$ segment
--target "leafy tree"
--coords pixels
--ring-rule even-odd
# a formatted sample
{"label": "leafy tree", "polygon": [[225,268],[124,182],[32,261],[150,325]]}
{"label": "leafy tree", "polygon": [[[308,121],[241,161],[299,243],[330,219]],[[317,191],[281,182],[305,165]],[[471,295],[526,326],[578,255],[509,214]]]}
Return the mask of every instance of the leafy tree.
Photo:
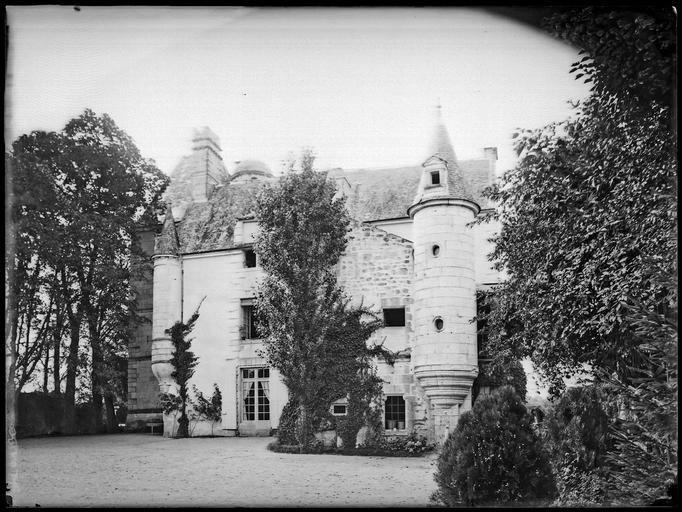
{"label": "leafy tree", "polygon": [[187,413],[187,408],[190,404],[190,400],[188,394],[188,388],[189,382],[193,376],[198,362],[198,358],[191,350],[191,340],[187,337],[192,330],[199,317],[199,309],[204,299],[203,298],[198,307],[185,324],[179,320],[171,327],[164,332],[170,336],[174,349],[170,362],[173,367],[173,371],[171,375],[175,380],[178,387],[178,395],[179,399],[178,404],[180,415],[178,422],[178,426],[177,437],[184,438],[189,437],[189,419]]}
{"label": "leafy tree", "polygon": [[444,444],[438,459],[438,467],[435,477],[439,489],[432,498],[450,507],[461,505],[468,506],[515,502],[525,500],[552,497],[555,493],[555,486],[548,455],[545,451],[540,438],[533,429],[531,417],[519,397],[511,386],[504,386],[491,393],[478,398],[472,409],[461,416],[457,425]]}
{"label": "leafy tree", "polygon": [[520,163],[488,195],[500,205],[501,230],[495,241],[494,258],[510,277],[498,293],[500,309],[489,317],[491,348],[530,357],[538,369],[552,382],[555,395],[563,388],[562,377],[568,377],[587,364],[598,379],[609,384],[605,389],[618,409],[628,402],[635,413],[624,423],[615,423],[613,433],[619,440],[609,454],[614,481],[624,495],[637,488],[641,496],[649,496],[674,474],[677,457],[675,418],[677,414],[677,181],[674,72],[676,64],[675,21],[672,11],[660,10],[592,8],[559,14],[547,22],[551,31],[581,48],[582,59],[570,71],[592,85],[592,96],[576,106],[572,118],[535,130],[522,130],[514,140]]}
{"label": "leafy tree", "polygon": [[606,398],[599,386],[589,386],[569,388],[553,405],[549,411],[543,425],[547,433],[548,445],[557,481],[559,505],[578,506],[602,504],[608,499],[606,456],[609,445],[609,417],[605,408]]}
{"label": "leafy tree", "polygon": [[[495,388],[505,385],[511,385],[522,400],[526,400],[527,388],[527,377],[524,369],[520,361],[513,351],[508,348],[504,350],[497,350],[489,346],[489,332],[488,324],[491,319],[498,315],[501,309],[497,303],[498,298],[494,291],[485,291],[477,290],[477,330],[479,362],[479,373],[474,382],[472,391],[474,401],[478,396],[482,387]],[[513,321],[505,321],[505,328],[508,332],[514,330]],[[496,348],[500,348],[498,343]]]}
{"label": "leafy tree", "polygon": [[[675,139],[669,128],[670,108],[663,102],[648,100],[646,107],[623,87],[615,91],[594,72],[590,76],[597,84],[591,97],[579,106],[574,118],[539,129],[522,131],[515,143],[520,159],[516,168],[504,176],[501,186],[488,195],[500,204],[501,229],[492,258],[510,274],[499,297],[500,311],[496,319],[491,319],[490,339],[502,349],[512,349],[521,356],[529,355],[537,366],[560,387],[560,377],[571,375],[583,363],[627,373],[627,367],[637,363],[637,343],[630,326],[630,307],[640,312],[659,311],[670,319],[675,315],[676,241]],[[564,23],[572,20],[574,32],[593,34],[599,41],[612,37],[641,37],[622,30],[612,16],[590,18],[589,12],[574,19],[564,14]],[[589,72],[588,64],[599,67],[599,61],[589,60],[577,64],[577,70]],[[644,75],[656,72],[649,61],[639,63]],[[516,329],[509,333],[504,322],[513,317]],[[598,46],[588,49],[588,58],[599,52]],[[654,24],[665,35],[667,28]]]}
{"label": "leafy tree", "polygon": [[346,236],[350,223],[343,199],[334,197],[336,193],[334,184],[326,179],[326,175],[313,170],[314,157],[310,151],[302,153],[301,171],[294,171],[294,161],[278,184],[264,189],[257,202],[258,235],[254,245],[265,273],[258,292],[257,305],[267,356],[270,364],[279,370],[293,400],[299,407],[297,436],[303,450],[311,444],[315,421],[325,415],[333,401],[345,397],[363,375],[371,363],[366,342],[381,323],[367,307],[352,307],[337,284],[335,267],[346,246]]}
{"label": "leafy tree", "polygon": [[[668,492],[676,485],[678,470],[678,385],[676,336],[661,341],[651,337],[639,348],[645,364],[631,368],[630,378],[624,379],[614,374],[599,370],[598,375],[603,384],[608,404],[616,417],[609,429],[612,447],[606,455],[606,464],[609,469],[608,490],[618,503],[648,505]],[[652,329],[648,322],[655,322],[660,319],[649,320],[643,319],[645,333]]]}
{"label": "leafy tree", "polygon": [[[122,328],[107,328],[114,323],[120,325],[134,318],[134,301],[130,300],[129,257],[138,251],[135,235],[136,222],[150,216],[168,180],[150,160],[144,159],[130,137],[117,127],[110,117],[85,110],[83,114],[71,120],[60,133],[35,132],[20,137],[13,143],[10,161],[12,179],[11,230],[15,246],[9,259],[11,340],[18,338],[21,315],[32,315],[37,322],[24,323],[24,327],[34,331],[29,337],[36,355],[45,353],[47,343],[53,343],[54,380],[59,385],[61,359],[59,352],[63,333],[69,336],[66,358],[65,411],[65,432],[75,432],[75,400],[83,328],[91,355],[90,384],[95,417],[102,418],[102,398],[112,403],[112,392],[108,391],[107,354],[121,354],[126,337]],[[16,373],[16,361],[22,362],[21,349],[15,341],[10,350],[15,361],[12,376]],[[115,424],[113,407],[109,408],[109,425]],[[25,358],[28,371],[36,368]],[[105,345],[114,343],[116,348],[109,351]],[[23,353],[31,356],[30,346]]]}
{"label": "leafy tree", "polygon": [[36,366],[50,341],[50,322],[54,310],[53,306],[58,297],[53,288],[54,262],[52,256],[57,248],[54,240],[44,235],[55,229],[57,220],[53,212],[53,206],[57,199],[55,186],[53,182],[54,166],[53,161],[59,154],[58,137],[54,134],[35,132],[14,142],[12,154],[7,155],[7,168],[10,181],[8,241],[7,248],[12,251],[7,258],[9,292],[8,297],[8,320],[10,351],[14,358],[14,368],[7,374],[14,379],[13,385],[15,392],[20,392],[24,385],[32,380]]}
{"label": "leafy tree", "polygon": [[380,400],[382,393],[382,381],[377,375],[375,369],[368,364],[358,377],[356,385],[348,392],[347,413],[345,417],[336,417],[336,424],[337,433],[342,440],[344,448],[352,450],[355,446],[358,433],[362,427],[367,426],[370,430],[368,439],[364,444],[370,446],[377,443],[383,431],[383,415]]}

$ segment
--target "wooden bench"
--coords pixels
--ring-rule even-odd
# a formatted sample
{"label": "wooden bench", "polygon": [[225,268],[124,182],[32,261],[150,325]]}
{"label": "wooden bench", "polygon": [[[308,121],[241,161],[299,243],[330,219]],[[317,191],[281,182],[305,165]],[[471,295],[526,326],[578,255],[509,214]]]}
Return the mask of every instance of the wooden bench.
{"label": "wooden bench", "polygon": [[159,433],[163,434],[163,422],[147,422],[145,426],[151,429],[151,434],[154,434],[156,428],[160,428],[161,432]]}

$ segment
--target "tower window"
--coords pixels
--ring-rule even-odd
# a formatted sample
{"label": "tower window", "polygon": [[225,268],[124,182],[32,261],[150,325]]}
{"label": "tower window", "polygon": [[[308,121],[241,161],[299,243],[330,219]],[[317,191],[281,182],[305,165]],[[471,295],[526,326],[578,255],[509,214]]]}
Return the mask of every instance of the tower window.
{"label": "tower window", "polygon": [[444,323],[441,317],[437,317],[434,321],[434,325],[437,331],[442,331],[443,327],[444,327]]}
{"label": "tower window", "polygon": [[253,249],[247,249],[243,251],[244,253],[244,263],[245,267],[251,268],[256,267],[256,255]]}
{"label": "tower window", "polygon": [[439,245],[436,244],[432,246],[432,253],[434,257],[438,257],[440,252],[440,248]]}
{"label": "tower window", "polygon": [[390,430],[396,429],[401,430],[405,430],[405,416],[406,418],[405,409],[405,401],[402,396],[387,396],[385,403],[385,429]]}
{"label": "tower window", "polygon": [[431,172],[431,184],[434,185],[439,185],[440,183],[440,172],[438,171],[434,172]]}
{"label": "tower window", "polygon": [[387,308],[383,309],[384,319],[385,326],[392,327],[405,326],[405,311],[404,306],[400,308]]}

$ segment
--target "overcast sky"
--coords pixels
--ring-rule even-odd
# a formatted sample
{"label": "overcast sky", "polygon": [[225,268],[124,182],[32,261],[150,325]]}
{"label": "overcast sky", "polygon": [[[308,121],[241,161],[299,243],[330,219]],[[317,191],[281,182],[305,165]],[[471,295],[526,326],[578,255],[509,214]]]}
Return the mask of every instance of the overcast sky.
{"label": "overcast sky", "polygon": [[271,8],[83,7],[77,12],[70,6],[8,6],[9,50],[5,137],[8,142],[33,130],[58,130],[86,108],[109,115],[134,139],[144,156],[154,159],[162,170],[170,174],[181,156],[190,152],[192,128],[208,125],[219,135],[228,171],[238,159],[259,158],[278,173],[282,161],[305,146],[314,147],[320,167],[382,167],[422,163],[433,121],[432,106],[441,101],[444,119],[459,159],[477,157],[484,146],[498,146],[501,170],[515,163],[510,137],[516,127],[532,128],[566,118],[570,112],[568,101],[584,98],[588,88],[567,73],[577,57],[577,50],[545,34],[514,21],[478,10],[460,8],[438,9],[411,8],[381,9]]}

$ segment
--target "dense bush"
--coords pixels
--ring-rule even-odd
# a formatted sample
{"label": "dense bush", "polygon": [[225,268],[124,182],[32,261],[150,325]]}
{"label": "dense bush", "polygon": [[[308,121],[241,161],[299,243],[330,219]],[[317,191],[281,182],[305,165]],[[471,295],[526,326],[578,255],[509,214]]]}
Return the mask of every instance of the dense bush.
{"label": "dense bush", "polygon": [[296,435],[296,426],[298,415],[298,403],[292,398],[290,398],[285,405],[280,416],[280,418],[277,433],[278,440],[280,445],[297,445],[298,443]]}
{"label": "dense bush", "polygon": [[481,504],[506,503],[536,498],[552,497],[557,493],[548,455],[543,448],[540,436],[532,429],[532,419],[520,398],[511,386],[503,386],[489,395],[480,396],[472,409],[461,416],[456,429],[450,434],[443,447],[438,460],[438,468],[435,477],[439,487],[432,499],[448,506]]}
{"label": "dense bush", "polygon": [[268,450],[279,453],[296,453],[317,454],[321,453],[345,455],[398,457],[410,457],[421,456],[433,450],[435,445],[428,443],[425,437],[413,433],[405,437],[383,438],[379,441],[364,445],[338,448],[334,447],[325,447],[322,441],[316,440],[306,448],[302,448],[300,444],[285,444],[279,439],[268,444]]}
{"label": "dense bush", "polygon": [[343,442],[343,446],[347,448],[355,448],[358,434],[363,427],[367,427],[368,431],[364,444],[375,447],[383,437],[384,430],[383,425],[383,411],[381,406],[383,381],[378,376],[374,367],[369,367],[358,373],[355,386],[348,394],[347,416],[338,416],[335,421],[337,433]]}
{"label": "dense bush", "polygon": [[395,437],[383,437],[378,443],[377,447],[379,451],[390,453],[399,453],[405,455],[417,455],[425,453],[434,449],[434,445],[429,443],[425,437],[412,432],[406,437],[399,436]]}
{"label": "dense bush", "polygon": [[280,442],[276,440],[267,445],[267,449],[274,452],[278,453],[301,454],[299,453],[312,454],[320,454],[325,451],[323,442],[317,440],[313,441],[305,448],[298,444],[280,444]]}
{"label": "dense bush", "polygon": [[557,481],[558,496],[557,505],[580,506],[603,503],[607,497],[604,461],[608,448],[608,440],[609,418],[603,406],[604,402],[603,393],[595,386],[568,388],[550,410],[545,421],[548,444]]}
{"label": "dense bush", "polygon": [[524,369],[519,359],[496,357],[486,364],[479,364],[479,373],[474,382],[473,393],[475,401],[478,397],[482,387],[496,388],[506,385],[512,386],[522,400],[526,400],[527,388],[527,377]]}

